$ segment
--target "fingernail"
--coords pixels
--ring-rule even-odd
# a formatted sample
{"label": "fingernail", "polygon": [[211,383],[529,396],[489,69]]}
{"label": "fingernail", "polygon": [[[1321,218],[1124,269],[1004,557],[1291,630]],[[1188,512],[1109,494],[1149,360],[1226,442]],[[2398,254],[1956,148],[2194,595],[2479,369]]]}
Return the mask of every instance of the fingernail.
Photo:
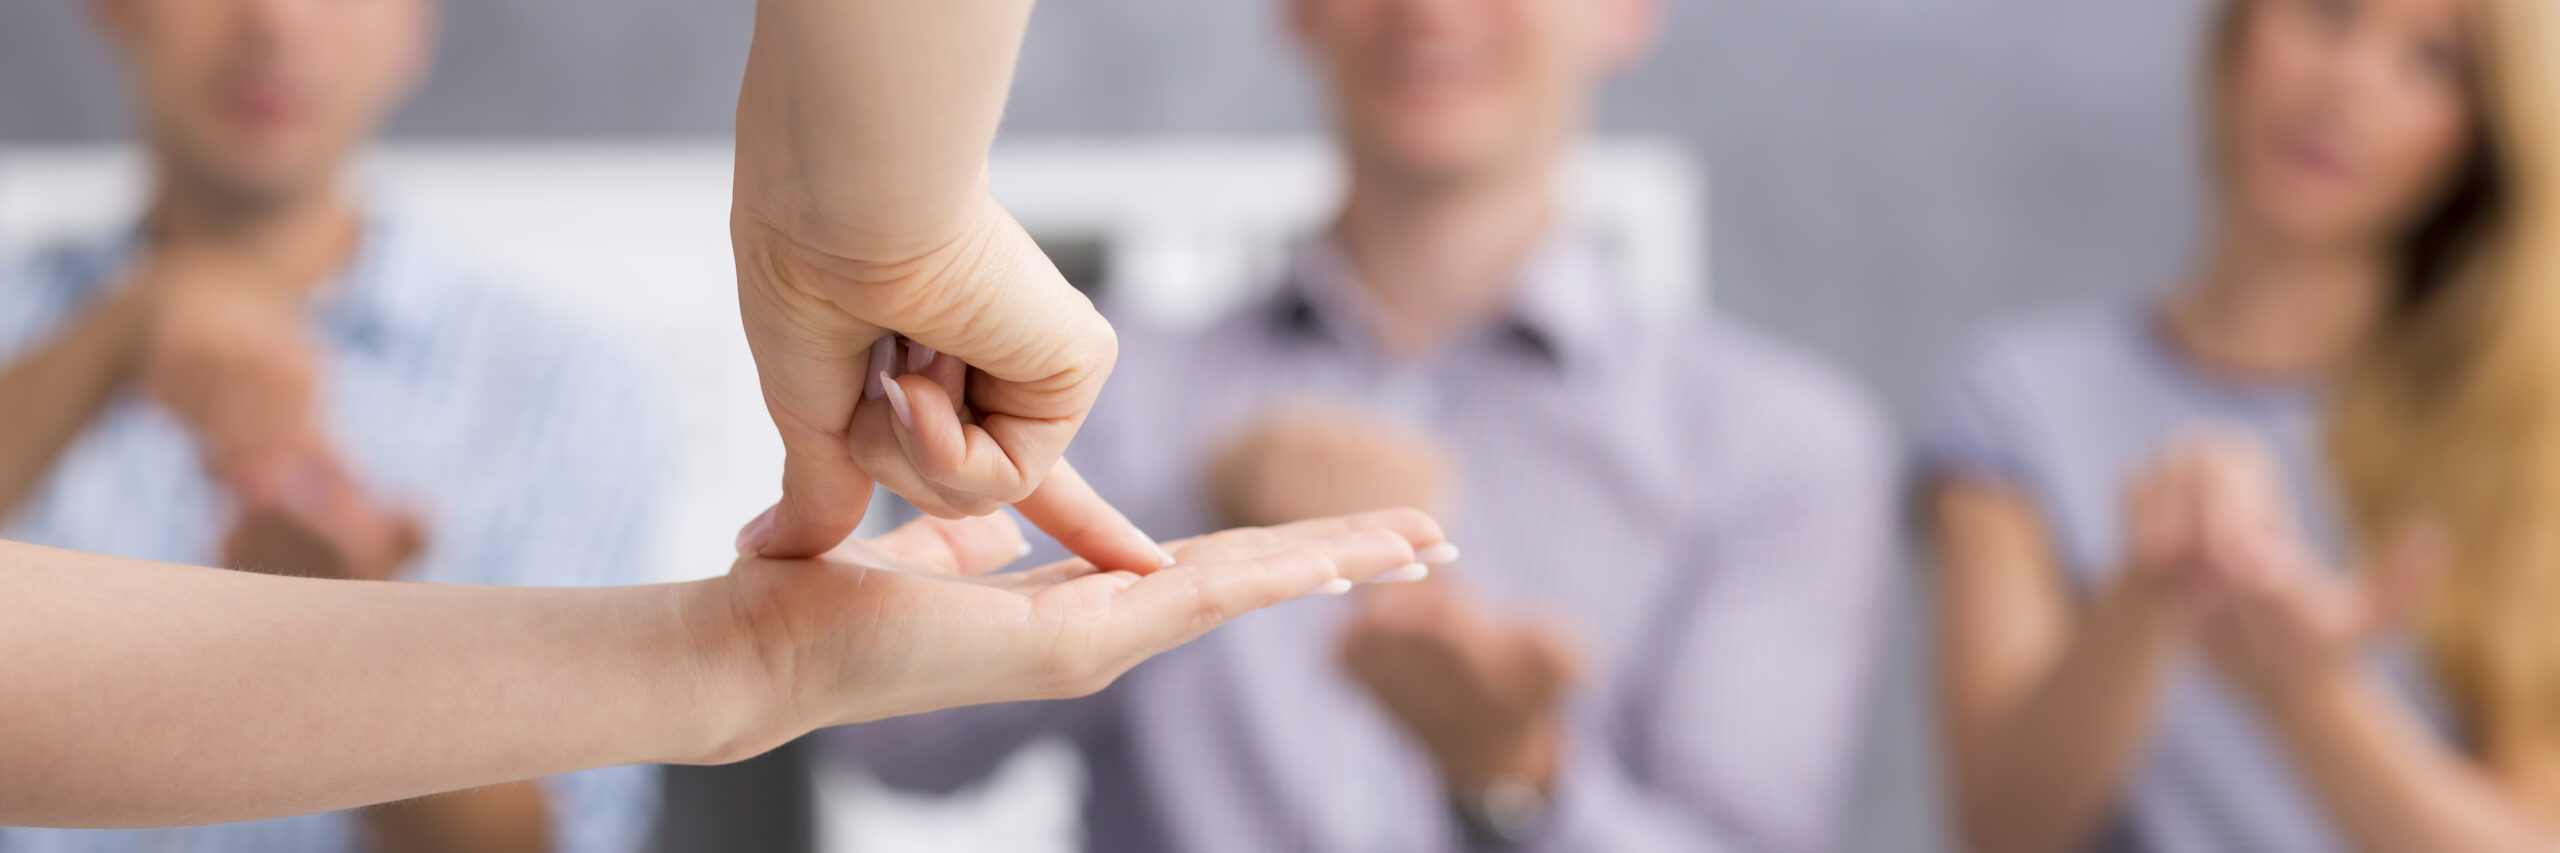
{"label": "fingernail", "polygon": [[1319,594],[1339,596],[1349,593],[1354,587],[1353,582],[1347,579],[1337,578],[1322,585],[1315,591]]}
{"label": "fingernail", "polygon": [[1381,574],[1372,579],[1371,583],[1388,584],[1412,583],[1423,580],[1430,575],[1430,567],[1421,563],[1412,563]]}
{"label": "fingernail", "polygon": [[874,375],[879,381],[898,421],[910,431],[915,429],[914,415],[907,396],[902,387],[892,379],[884,371]]}
{"label": "fingernail", "polygon": [[1453,544],[1444,542],[1422,548],[1416,552],[1415,562],[1434,566],[1445,565],[1455,562],[1460,557],[1460,550]]}
{"label": "fingernail", "polygon": [[1156,554],[1159,560],[1159,568],[1170,568],[1178,562],[1176,557],[1167,550],[1160,544],[1150,539],[1149,544]]}
{"label": "fingernail", "polygon": [[1016,558],[1018,560],[1029,556],[1035,550],[1032,544],[1026,540],[1020,543],[1019,549]]}
{"label": "fingernail", "polygon": [[863,395],[865,399],[878,399],[884,395],[888,371],[893,364],[897,339],[895,335],[885,335],[873,343],[869,356],[866,381]]}
{"label": "fingernail", "polygon": [[937,354],[935,350],[920,343],[909,340],[907,344],[908,348],[908,363],[907,370],[911,373],[921,373],[931,366]]}
{"label": "fingernail", "polygon": [[745,525],[738,534],[735,544],[736,552],[742,555],[758,552],[771,541],[778,504],[761,513]]}

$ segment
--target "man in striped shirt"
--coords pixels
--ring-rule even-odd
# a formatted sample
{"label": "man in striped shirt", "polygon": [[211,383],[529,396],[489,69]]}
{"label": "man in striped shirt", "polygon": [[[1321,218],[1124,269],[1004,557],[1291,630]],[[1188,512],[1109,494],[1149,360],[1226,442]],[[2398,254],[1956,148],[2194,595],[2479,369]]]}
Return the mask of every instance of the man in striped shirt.
{"label": "man in striped shirt", "polygon": [[1894,459],[1882,423],[1860,392],[1789,349],[1727,322],[1645,313],[1624,294],[1600,247],[1559,220],[1552,186],[1600,78],[1642,52],[1657,13],[1652,0],[1289,0],[1297,35],[1327,73],[1352,186],[1331,230],[1301,248],[1275,295],[1200,333],[1165,335],[1125,326],[1119,371],[1070,455],[1095,484],[1148,529],[1169,534],[1408,502],[1436,509],[1467,552],[1422,584],[1359,590],[1342,602],[1262,613],[1140,667],[1101,695],[1069,703],[975,709],[839,729],[832,741],[896,786],[945,790],[975,780],[1020,743],[1055,732],[1087,758],[1086,844],[1093,851],[1803,851],[1833,847],[1892,572]]}
{"label": "man in striped shirt", "polygon": [[[127,231],[56,245],[0,266],[0,537],[142,559],[319,576],[482,584],[577,586],[640,583],[664,434],[640,376],[585,337],[516,302],[501,283],[471,274],[423,234],[351,202],[341,181],[346,162],[421,75],[432,44],[433,0],[96,0],[95,11],[128,75],[156,179],[145,218]],[[627,766],[347,812],[216,826],[122,832],[0,828],[0,853],[44,851],[582,851],[624,853],[641,848],[655,812],[655,771]]]}

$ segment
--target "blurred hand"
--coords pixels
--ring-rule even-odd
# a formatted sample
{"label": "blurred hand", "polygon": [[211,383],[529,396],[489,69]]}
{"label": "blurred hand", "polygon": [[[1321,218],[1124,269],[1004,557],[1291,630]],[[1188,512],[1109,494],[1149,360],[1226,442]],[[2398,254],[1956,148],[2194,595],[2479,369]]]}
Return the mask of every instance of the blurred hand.
{"label": "blurred hand", "polygon": [[1096,692],[1134,665],[1244,613],[1319,591],[1335,591],[1413,563],[1417,549],[1441,543],[1441,532],[1429,518],[1413,510],[1393,510],[1264,529],[1234,530],[1172,544],[1178,563],[1149,575],[1105,571],[1076,559],[1017,573],[988,574],[1027,553],[1018,529],[1003,515],[960,520],[919,519],[876,541],[851,540],[815,560],[741,557],[728,576],[724,617],[749,639],[747,670],[767,674],[793,716],[765,730],[791,732],[971,704],[1070,697]]}
{"label": "blurred hand", "polygon": [[201,240],[155,246],[139,264],[130,285],[145,301],[149,318],[144,334],[142,388],[193,434],[208,474],[234,499],[239,515],[224,542],[224,559],[231,568],[301,576],[379,580],[393,577],[423,546],[418,519],[374,502],[348,472],[322,426],[319,397],[321,355],[308,330],[308,296],[291,275],[269,267],[254,253]]}
{"label": "blurred hand", "polygon": [[2373,641],[2406,625],[2429,584],[2448,562],[2444,538],[2427,526],[2405,530],[2379,563],[2352,577],[2323,565],[2293,519],[2274,460],[2259,442],[2224,437],[2188,443],[2173,454],[2189,472],[2181,487],[2162,496],[2193,520],[2188,546],[2195,572],[2190,595],[2205,650],[2220,670],[2263,697],[2279,696],[2291,685],[2353,668]]}
{"label": "blurred hand", "polygon": [[1564,629],[1546,624],[1508,624],[1492,617],[1445,581],[1436,578],[1408,585],[1363,589],[1358,610],[1341,638],[1341,656],[1347,669],[1430,754],[1452,792],[1476,791],[1498,779],[1516,779],[1550,790],[1560,762],[1563,705],[1580,669],[1582,657]]}
{"label": "blurred hand", "polygon": [[1228,524],[1263,525],[1396,506],[1415,506],[1439,513],[1455,489],[1456,467],[1449,452],[1435,437],[1402,425],[1352,411],[1311,409],[1279,413],[1217,454],[1209,472],[1209,494]]}
{"label": "blurred hand", "polygon": [[325,454],[317,406],[320,358],[307,330],[304,299],[276,282],[253,262],[216,249],[156,250],[143,264],[133,284],[147,301],[149,318],[143,341],[142,387],[195,435],[208,470],[222,479],[249,458]]}
{"label": "blurred hand", "polygon": [[2179,625],[2191,624],[2207,601],[2224,585],[2218,549],[2234,537],[2277,539],[2299,536],[2277,467],[2256,440],[2244,434],[2215,430],[2193,432],[2173,440],[2161,455],[2137,476],[2127,502],[2130,554],[2126,581],[2154,592],[2174,610]]}
{"label": "blurred hand", "polygon": [[421,552],[424,542],[423,526],[413,514],[377,504],[367,496],[341,468],[329,460],[267,456],[242,464],[229,486],[240,513],[224,543],[226,567],[275,574],[339,579],[390,580]]}

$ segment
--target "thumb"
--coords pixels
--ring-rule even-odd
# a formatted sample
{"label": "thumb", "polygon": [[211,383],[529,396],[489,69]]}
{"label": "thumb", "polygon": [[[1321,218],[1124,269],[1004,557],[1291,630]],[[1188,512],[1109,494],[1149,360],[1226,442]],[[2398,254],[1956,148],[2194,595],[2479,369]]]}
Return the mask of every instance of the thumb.
{"label": "thumb", "polygon": [[738,551],[773,558],[802,558],[824,553],[849,537],[864,517],[873,489],[873,481],[848,454],[805,451],[786,448],[782,496],[777,504],[739,533]]}

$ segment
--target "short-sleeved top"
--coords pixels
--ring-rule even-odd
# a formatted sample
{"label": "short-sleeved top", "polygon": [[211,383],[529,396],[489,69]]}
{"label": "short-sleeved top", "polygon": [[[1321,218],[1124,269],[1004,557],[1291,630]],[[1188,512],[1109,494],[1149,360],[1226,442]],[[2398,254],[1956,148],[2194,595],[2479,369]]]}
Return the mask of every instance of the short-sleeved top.
{"label": "short-sleeved top", "polygon": [[[2174,348],[2150,300],[2128,300],[2038,317],[2000,327],[1977,342],[1944,392],[1922,439],[1926,475],[1991,480],[2017,489],[2031,501],[2052,537],[2068,587],[2085,601],[2120,570],[2125,552],[2124,495],[2134,479],[2181,431],[2202,427],[2244,430],[2269,443],[2299,517],[2328,566],[2344,566],[2346,540],[2320,450],[2320,430],[2325,394],[2315,383],[2242,381],[2205,372]],[[2167,681],[2148,747],[2121,802],[2117,822],[2096,847],[2105,850],[2343,850],[2348,848],[2254,707],[2199,659],[2178,660]],[[2442,733],[2448,733],[2442,702],[2405,637],[2376,651],[2372,665]]]}
{"label": "short-sleeved top", "polygon": [[[423,515],[429,542],[402,578],[416,581],[529,586],[590,586],[647,582],[645,550],[667,437],[662,411],[631,363],[568,324],[531,308],[497,282],[453,262],[450,253],[394,219],[370,221],[349,267],[322,291],[309,325],[321,355],[325,426],[368,489]],[[202,468],[192,436],[167,410],[130,389],[116,395],[63,452],[46,479],[12,518],[0,519],[0,536],[17,541],[140,559],[207,565],[216,563],[231,508]],[[48,247],[6,263],[0,278],[0,363],[19,358],[71,323],[119,281],[136,244],[132,231]],[[102,831],[0,828],[0,853],[39,851],[342,851],[360,849],[360,827],[348,812],[205,827]],[[656,812],[656,773],[635,765],[545,779],[555,849],[576,853],[620,853],[641,848]]]}

